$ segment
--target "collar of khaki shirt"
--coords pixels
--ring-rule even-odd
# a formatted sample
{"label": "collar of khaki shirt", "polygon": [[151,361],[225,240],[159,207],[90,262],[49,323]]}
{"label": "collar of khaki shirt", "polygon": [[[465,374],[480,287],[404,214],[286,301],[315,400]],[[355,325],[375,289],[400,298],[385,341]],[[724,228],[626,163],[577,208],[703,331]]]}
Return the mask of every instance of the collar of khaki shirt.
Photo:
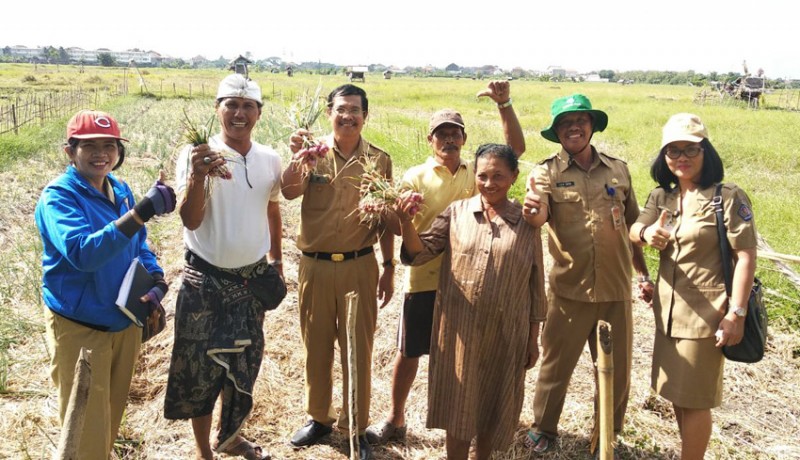
{"label": "collar of khaki shirt", "polygon": [[[591,146],[593,156],[593,160],[589,170],[594,169],[597,165],[601,163],[607,167],[611,167],[610,160],[606,155],[596,150],[594,146]],[[562,148],[560,152],[557,155],[559,162],[559,166],[560,172],[563,172],[575,163],[574,161],[570,161],[571,157],[569,153]],[[580,168],[576,163],[575,168]]]}

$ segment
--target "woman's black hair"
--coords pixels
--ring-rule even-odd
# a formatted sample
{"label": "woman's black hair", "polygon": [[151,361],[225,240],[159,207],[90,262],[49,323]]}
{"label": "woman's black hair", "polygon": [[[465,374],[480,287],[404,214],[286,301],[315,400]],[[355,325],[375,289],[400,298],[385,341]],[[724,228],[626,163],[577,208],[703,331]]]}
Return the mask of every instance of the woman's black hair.
{"label": "woman's black hair", "polygon": [[360,87],[350,84],[344,84],[332,90],[327,97],[327,107],[332,109],[333,103],[333,99],[336,97],[352,96],[350,95],[360,96],[361,100],[361,107],[364,112],[368,112],[368,99],[365,91]]}
{"label": "woman's black hair", "polygon": [[[702,188],[706,188],[716,183],[722,182],[724,175],[724,167],[721,159],[718,153],[708,139],[704,139],[700,141],[700,145],[703,149],[703,162],[700,177],[697,184]],[[678,179],[670,170],[666,163],[666,158],[665,154],[667,145],[661,149],[651,166],[650,174],[654,181],[658,183],[660,187],[668,191],[673,190],[678,184]]]}
{"label": "woman's black hair", "polygon": [[[111,169],[116,170],[123,164],[125,157],[125,147],[123,143],[118,139],[116,139],[117,146],[119,155],[118,163]],[[75,152],[81,139],[71,138],[67,141],[69,146]]]}
{"label": "woman's black hair", "polygon": [[476,164],[478,159],[485,156],[488,157],[496,157],[506,162],[511,171],[518,171],[518,159],[512,148],[508,145],[502,144],[486,143],[488,144],[483,144],[478,147],[475,153]]}

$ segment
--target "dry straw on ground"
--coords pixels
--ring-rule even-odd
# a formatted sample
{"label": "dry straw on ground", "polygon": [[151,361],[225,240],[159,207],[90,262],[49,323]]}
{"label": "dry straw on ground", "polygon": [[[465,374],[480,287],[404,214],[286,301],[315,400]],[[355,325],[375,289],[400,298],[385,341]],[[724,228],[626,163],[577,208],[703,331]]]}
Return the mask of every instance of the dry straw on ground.
{"label": "dry straw on ground", "polygon": [[[800,406],[797,402],[798,358],[791,353],[800,349],[799,337],[775,331],[766,361],[755,365],[727,364],[724,405],[714,412],[715,423],[708,458],[730,459],[775,458],[800,458]],[[255,409],[243,434],[262,445],[280,459],[347,459],[346,437],[336,431],[324,444],[299,451],[288,447],[285,441],[304,423],[303,401],[304,387],[302,347],[296,301],[297,249],[292,245],[298,205],[284,202],[285,227],[284,258],[289,294],[279,309],[268,314],[265,324],[266,352],[255,394]],[[3,415],[0,427],[6,446],[0,458],[47,459],[58,436],[56,400],[46,372],[46,352],[40,335],[12,351],[9,390],[0,401]],[[172,337],[172,321],[165,332],[145,345],[132,388],[128,414],[122,427],[119,454],[126,459],[191,459],[193,444],[189,422],[167,422],[162,415],[163,390],[166,383]],[[650,394],[648,389],[653,321],[649,308],[639,303],[634,307],[635,329],[634,375],[627,421],[619,453],[627,459],[678,459],[679,441],[670,404]],[[563,414],[558,448],[547,459],[588,459],[593,389],[592,374],[587,351],[576,370]],[[422,358],[420,372],[412,390],[407,411],[409,434],[405,442],[374,449],[376,460],[415,459],[445,459],[442,431],[425,429],[427,360]],[[395,350],[394,341],[401,294],[398,290],[390,304],[380,312],[374,355],[372,418],[378,421],[390,408],[390,381]],[[162,241],[157,249],[173,284],[166,301],[168,310],[173,310],[179,276],[181,257],[179,224],[173,216],[160,223],[174,229],[174,236]],[[538,366],[528,373],[526,398],[516,442],[507,452],[495,454],[495,459],[518,460],[531,458],[521,442],[525,427],[532,421],[531,398]],[[341,406],[341,372],[336,364],[335,402]],[[397,272],[397,289],[401,288],[402,267]]]}

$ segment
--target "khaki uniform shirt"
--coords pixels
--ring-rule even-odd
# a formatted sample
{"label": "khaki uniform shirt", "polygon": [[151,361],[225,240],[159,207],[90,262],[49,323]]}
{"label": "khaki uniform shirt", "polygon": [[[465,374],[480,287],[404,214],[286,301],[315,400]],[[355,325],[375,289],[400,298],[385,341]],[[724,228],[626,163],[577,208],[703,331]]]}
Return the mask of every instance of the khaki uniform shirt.
{"label": "khaki uniform shirt", "polygon": [[[678,190],[669,192],[659,187],[651,192],[645,208],[638,221],[648,226],[657,221],[662,210],[667,210],[674,215],[671,242],[660,254],[659,277],[654,296],[653,306],[657,329],[673,338],[708,338],[714,335],[727,307],[727,295],[725,289],[715,212],[712,201],[716,186],[712,186],[698,192],[696,201],[688,204],[686,209],[680,209],[680,195]],[[734,184],[725,184],[722,189],[724,217],[729,245],[735,250],[755,248],[757,244],[755,224],[747,195]]]}
{"label": "khaki uniform shirt", "polygon": [[593,147],[594,159],[589,171],[585,171],[569,158],[568,153],[562,150],[543,161],[532,170],[543,203],[548,204],[548,239],[549,251],[555,262],[549,276],[550,289],[556,296],[584,302],[602,302],[630,300],[632,268],[628,227],[636,221],[639,211],[626,162],[598,152]]}
{"label": "khaki uniform shirt", "polygon": [[[428,230],[435,218],[440,214],[454,201],[471,197],[476,194],[474,164],[463,160],[454,175],[447,167],[440,164],[430,156],[425,163],[410,168],[405,174],[402,182],[403,186],[422,194],[424,199],[422,209],[413,217],[413,225],[420,234]],[[405,283],[405,293],[411,293],[437,290],[442,259],[441,255],[422,265],[408,268]]]}
{"label": "khaki uniform shirt", "polygon": [[382,229],[361,224],[358,209],[360,194],[359,188],[362,174],[366,164],[371,163],[389,180],[392,176],[392,164],[389,155],[362,138],[356,151],[350,159],[343,158],[331,134],[323,140],[331,147],[331,153],[319,160],[315,170],[308,175],[303,184],[303,198],[301,209],[300,229],[297,240],[297,246],[301,251],[334,253],[355,251],[375,244]]}

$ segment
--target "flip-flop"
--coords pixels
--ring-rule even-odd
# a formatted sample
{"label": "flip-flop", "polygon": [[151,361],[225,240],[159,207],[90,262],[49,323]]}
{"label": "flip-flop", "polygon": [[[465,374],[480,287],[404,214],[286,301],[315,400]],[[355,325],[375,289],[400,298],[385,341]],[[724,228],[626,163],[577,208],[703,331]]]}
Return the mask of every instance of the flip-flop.
{"label": "flip-flop", "polygon": [[553,438],[543,433],[536,433],[529,429],[523,444],[537,454],[542,454],[550,451],[553,447]]}
{"label": "flip-flop", "polygon": [[272,458],[269,453],[264,453],[260,446],[245,439],[244,437],[239,442],[220,452],[221,453],[232,456],[240,456],[247,460],[271,460]]}
{"label": "flip-flop", "polygon": [[401,441],[405,438],[407,430],[406,426],[399,427],[387,421],[384,421],[377,425],[372,426],[367,429],[365,434],[369,443],[375,445],[382,445],[394,440]]}

